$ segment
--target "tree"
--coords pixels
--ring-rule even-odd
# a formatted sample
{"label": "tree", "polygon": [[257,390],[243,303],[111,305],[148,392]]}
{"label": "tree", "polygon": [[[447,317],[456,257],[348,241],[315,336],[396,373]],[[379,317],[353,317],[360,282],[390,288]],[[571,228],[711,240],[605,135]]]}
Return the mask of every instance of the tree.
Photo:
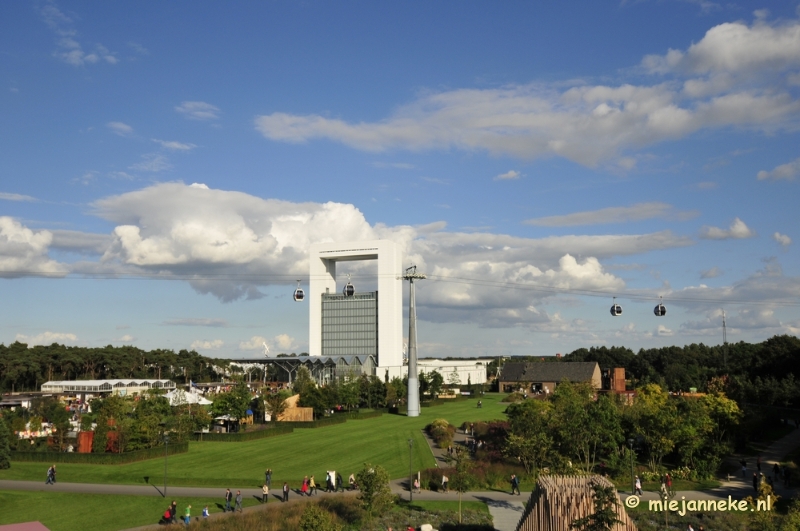
{"label": "tree", "polygon": [[381,514],[391,506],[393,502],[393,496],[389,487],[389,476],[387,471],[381,466],[374,466],[366,462],[362,469],[356,474],[356,478],[360,492],[359,498],[369,518]]}
{"label": "tree", "polygon": [[316,387],[316,383],[313,378],[308,368],[304,366],[300,366],[297,371],[294,383],[293,382],[292,388],[295,394],[300,394],[302,398],[304,393],[306,393],[308,389]]}
{"label": "tree", "polygon": [[432,395],[436,395],[440,394],[443,384],[443,376],[437,371],[432,371],[429,375],[429,390]]}
{"label": "tree", "polygon": [[11,433],[5,418],[0,415],[0,469],[6,469],[10,468],[10,441]]}
{"label": "tree", "polygon": [[359,403],[360,389],[358,380],[352,380],[341,385],[339,389],[339,398],[342,404],[346,406],[349,411]]}
{"label": "tree", "polygon": [[454,367],[453,371],[448,375],[448,383],[451,388],[455,388],[460,386],[461,382],[459,374],[455,367]]}
{"label": "tree", "polygon": [[679,422],[676,405],[662,388],[656,384],[649,384],[638,390],[636,401],[631,408],[636,434],[642,437],[647,445],[649,457],[649,464],[652,471],[657,470],[664,456],[671,452],[675,448],[677,432],[676,428]]}
{"label": "tree", "polygon": [[612,486],[604,486],[597,483],[592,484],[593,495],[594,513],[585,517],[577,519],[573,522],[570,527],[579,531],[609,531],[617,524],[622,522],[618,517],[618,503],[616,489]]}
{"label": "tree", "polygon": [[453,449],[455,450],[448,460],[454,466],[454,470],[449,479],[449,487],[458,492],[459,498],[459,523],[462,523],[462,497],[463,493],[467,492],[475,485],[475,479],[472,473],[472,463],[470,457],[463,447],[458,446]]}
{"label": "tree", "polygon": [[551,402],[539,400],[530,400],[511,404],[507,410],[510,426],[510,434],[505,442],[504,451],[505,455],[518,460],[525,468],[527,473],[531,474],[537,467],[542,466],[553,445],[553,441],[550,432],[551,415],[553,408]]}
{"label": "tree", "polygon": [[277,393],[268,394],[263,397],[266,412],[270,415],[271,421],[276,423],[280,415],[284,413],[287,407],[286,401],[287,395],[285,392],[279,392]]}
{"label": "tree", "polygon": [[252,399],[250,391],[244,382],[238,382],[231,391],[217,394],[211,407],[214,415],[228,415],[237,419],[241,419],[246,416],[246,412],[249,408]]}

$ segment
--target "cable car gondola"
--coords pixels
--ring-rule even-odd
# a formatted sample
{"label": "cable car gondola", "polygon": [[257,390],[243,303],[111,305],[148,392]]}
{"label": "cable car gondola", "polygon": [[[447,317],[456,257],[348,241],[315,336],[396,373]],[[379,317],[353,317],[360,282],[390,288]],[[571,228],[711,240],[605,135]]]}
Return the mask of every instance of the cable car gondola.
{"label": "cable car gondola", "polygon": [[614,297],[613,300],[614,301],[611,308],[610,307],[610,312],[612,316],[618,316],[622,315],[622,307],[616,303],[616,297]]}
{"label": "cable car gondola", "polygon": [[344,286],[343,291],[343,295],[346,297],[351,297],[353,296],[355,292],[355,288],[354,287],[350,281],[350,275],[348,275],[348,281],[346,285]]}
{"label": "cable car gondola", "polygon": [[298,282],[297,287],[293,294],[293,298],[295,302],[301,302],[304,300],[305,294],[304,296],[304,291],[300,286],[300,280],[296,281]]}
{"label": "cable car gondola", "polygon": [[666,315],[666,308],[663,304],[663,297],[660,297],[660,301],[658,305],[655,306],[654,310],[654,314],[658,317],[662,317]]}

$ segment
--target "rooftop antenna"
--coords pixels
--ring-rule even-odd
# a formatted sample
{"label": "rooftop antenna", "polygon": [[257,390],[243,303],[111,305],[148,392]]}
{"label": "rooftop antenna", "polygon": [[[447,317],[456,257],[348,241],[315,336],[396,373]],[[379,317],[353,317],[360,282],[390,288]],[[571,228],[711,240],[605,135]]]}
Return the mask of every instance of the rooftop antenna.
{"label": "rooftop antenna", "polygon": [[410,281],[409,310],[408,362],[408,380],[407,417],[418,417],[420,413],[419,390],[417,363],[417,344],[416,323],[415,292],[414,281],[428,278],[424,274],[416,272],[416,266],[411,266],[405,270],[403,278]]}

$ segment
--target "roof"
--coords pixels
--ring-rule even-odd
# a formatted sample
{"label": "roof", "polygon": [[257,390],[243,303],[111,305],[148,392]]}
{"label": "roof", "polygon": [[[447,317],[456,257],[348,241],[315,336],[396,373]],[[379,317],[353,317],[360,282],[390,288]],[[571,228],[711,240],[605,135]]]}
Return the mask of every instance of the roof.
{"label": "roof", "polygon": [[566,379],[571,382],[582,382],[592,380],[595,372],[599,367],[597,362],[511,362],[503,365],[501,374],[499,378],[501,381],[540,382],[558,382]]}
{"label": "roof", "polygon": [[50,530],[38,521],[21,523],[5,525],[0,525],[0,531],[48,531]]}

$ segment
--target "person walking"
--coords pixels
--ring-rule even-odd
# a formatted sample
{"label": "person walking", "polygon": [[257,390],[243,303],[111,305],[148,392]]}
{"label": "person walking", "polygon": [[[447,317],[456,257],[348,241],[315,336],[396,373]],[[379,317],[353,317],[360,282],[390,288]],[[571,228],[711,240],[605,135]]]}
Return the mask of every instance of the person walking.
{"label": "person walking", "polygon": [[289,488],[288,483],[285,482],[283,485],[283,502],[288,502],[289,496]]}
{"label": "person walking", "polygon": [[177,508],[177,503],[174,499],[170,507],[170,520],[171,524],[176,522]]}
{"label": "person walking", "polygon": [[308,495],[308,476],[305,476],[302,482],[301,489],[301,495]]}
{"label": "person walking", "polygon": [[191,510],[192,506],[191,505],[187,505],[185,509],[184,518],[184,524],[188,526],[190,524],[191,520]]}
{"label": "person walking", "polygon": [[54,465],[50,467],[49,467],[47,471],[45,484],[53,484],[54,482]]}
{"label": "person walking", "polygon": [[672,486],[672,479],[670,473],[665,473],[667,491],[670,496],[674,496],[674,492]]}
{"label": "person walking", "polygon": [[268,488],[271,488],[271,480],[272,472],[271,468],[267,468],[265,472],[265,482]]}
{"label": "person walking", "polygon": [[238,508],[239,512],[243,512],[242,501],[242,495],[240,490],[237,490],[237,492],[235,500],[235,509]]}
{"label": "person walking", "polygon": [[445,475],[443,473],[442,480],[442,484],[443,492],[448,492],[448,488],[449,478]]}
{"label": "person walking", "polygon": [[512,490],[511,495],[515,494],[519,495],[521,494],[519,488],[519,482],[518,477],[514,474],[512,474],[510,481]]}
{"label": "person walking", "polygon": [[344,491],[344,486],[343,479],[340,473],[337,472],[336,477],[336,483],[335,487],[337,492],[340,488],[343,493]]}
{"label": "person walking", "polygon": [[317,488],[315,480],[313,475],[311,475],[309,481],[309,496],[315,495],[317,491]]}
{"label": "person walking", "polygon": [[268,502],[269,488],[267,484],[265,483],[262,487],[262,503],[266,504]]}
{"label": "person walking", "polygon": [[635,485],[634,494],[638,494],[639,496],[643,495],[642,489],[642,485],[641,480],[638,475],[636,476],[635,477]]}
{"label": "person walking", "polygon": [[225,498],[225,503],[226,501],[225,507],[223,512],[225,512],[232,511],[231,504],[233,497],[232,493],[230,489],[226,489]]}
{"label": "person walking", "polygon": [[203,519],[207,519],[209,516],[209,512],[208,505],[205,505],[202,511],[202,515]]}
{"label": "person walking", "polygon": [[416,493],[420,493],[420,483],[418,478],[415,478],[413,484],[413,488]]}
{"label": "person walking", "polygon": [[349,486],[351,491],[355,489],[356,487],[356,483],[355,478],[353,473],[351,473],[348,480]]}

